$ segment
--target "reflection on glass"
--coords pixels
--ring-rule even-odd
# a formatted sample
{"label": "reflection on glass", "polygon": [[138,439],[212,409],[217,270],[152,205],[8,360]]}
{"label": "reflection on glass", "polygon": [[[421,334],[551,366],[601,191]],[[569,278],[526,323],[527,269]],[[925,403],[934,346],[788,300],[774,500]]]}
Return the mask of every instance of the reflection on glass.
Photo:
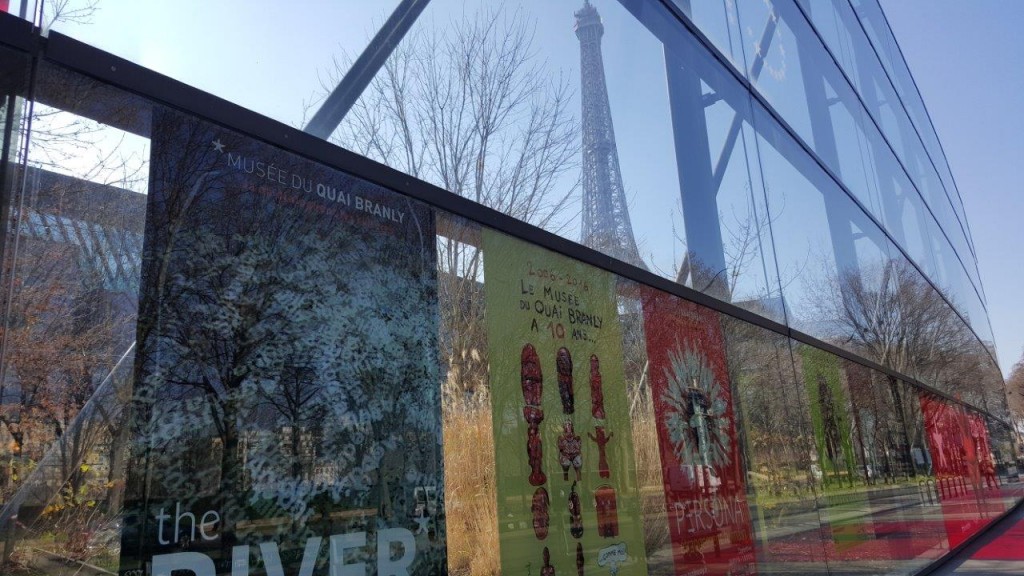
{"label": "reflection on glass", "polygon": [[937,536],[921,522],[931,502],[921,475],[925,472],[925,459],[919,434],[914,433],[915,416],[912,403],[917,402],[896,379],[807,346],[797,345],[798,365],[809,396],[816,461],[822,469],[818,481],[821,491],[818,502],[826,553],[831,568],[842,573],[911,573],[934,558]]}
{"label": "reflection on glass", "polygon": [[127,470],[124,515],[138,524],[121,532],[121,569],[199,569],[204,573],[246,572],[251,562],[288,567],[325,564],[335,571],[355,560],[381,572],[400,569],[411,574],[434,574],[445,564],[441,458],[438,441],[441,429],[435,353],[437,288],[433,212],[409,199],[188,116],[160,109],[153,113],[153,154],[133,405],[131,467]]}
{"label": "reflection on glass", "polygon": [[[138,128],[124,119],[134,116],[133,101],[80,77],[57,73],[43,66],[38,70],[38,95],[54,106],[33,102],[7,109],[33,121],[25,164],[7,164],[7,208],[12,224],[7,230],[3,283],[9,294],[4,318],[0,394],[4,462],[0,483],[4,503],[0,509],[0,525],[4,532],[3,571],[52,558],[70,558],[110,569],[117,569],[120,538],[118,520],[124,495],[124,475],[128,465],[127,403],[130,396],[145,210],[145,140],[124,131]],[[78,108],[94,107],[103,103],[88,116],[78,114]]]}
{"label": "reflection on glass", "polygon": [[987,417],[986,422],[988,427],[991,446],[993,473],[997,480],[1000,488],[1001,498],[1004,509],[1008,510],[1014,506],[1020,497],[1024,488],[1020,478],[1020,462],[1018,458],[1017,441],[1013,429],[991,417]]}
{"label": "reflection on glass", "polygon": [[997,472],[997,457],[993,451],[984,417],[978,413],[928,393],[921,393],[919,397],[928,442],[931,467],[938,499],[941,504],[941,518],[946,530],[949,548],[953,548],[964,542],[968,535],[978,530],[1005,510],[1001,498],[1001,481]]}
{"label": "reflection on glass", "polygon": [[[153,114],[149,103],[42,64],[32,107],[6,99],[0,113],[34,121],[25,166],[3,166],[12,181],[2,286],[8,295],[0,364],[0,570],[56,574],[86,563],[106,571],[133,570],[141,553],[200,553],[221,573],[243,566],[292,573],[308,558],[320,572],[339,558],[400,566],[417,550],[411,572],[563,574],[618,569],[620,573],[727,572],[912,573],[1013,505],[1022,494],[1001,376],[986,350],[935,289],[828,176],[658,2],[591,3],[599,15],[531,0],[495,11],[435,0],[338,132],[348,147],[565,237],[582,239],[581,186],[585,99],[607,99],[608,129],[588,149],[611,164],[614,141],[624,198],[641,266],[921,380],[964,404],[925,394],[908,384],[764,329],[418,204],[404,245],[383,230],[404,218],[370,197],[408,200],[359,182],[363,221],[392,218],[366,234],[275,191],[284,166],[300,199],[309,162],[235,134],[209,143],[212,126],[185,114]],[[985,310],[957,258],[964,246],[946,242],[910,179],[931,198],[941,188],[891,109],[873,109],[911,174],[874,146],[868,117],[845,105],[819,110],[834,139],[840,177],[864,182],[855,192],[978,330]],[[773,99],[802,91],[805,72],[824,76],[800,29],[770,6],[708,2],[687,11]],[[260,152],[274,158],[277,181],[244,182],[207,167],[227,153]],[[522,83],[485,136],[473,131],[501,83],[487,76],[495,63]],[[162,202],[152,214],[183,213],[182,227],[143,225],[145,203],[186,198],[187,208]],[[168,275],[144,292],[144,321],[137,327],[140,270],[162,259]],[[342,535],[342,549],[363,533],[367,543],[342,554],[319,538]],[[604,89],[588,87],[581,66],[604,71]],[[167,253],[143,262],[143,234]],[[847,99],[829,75],[819,96]],[[857,85],[886,100],[889,92],[869,78]],[[156,126],[158,163],[149,166],[149,137]],[[16,94],[24,79],[4,76],[0,86]],[[133,391],[139,425],[128,425]],[[189,177],[206,173],[193,198]],[[147,339],[134,363],[136,333]]]}
{"label": "reflection on glass", "polygon": [[747,498],[748,490],[735,409],[735,388],[730,379],[727,351],[720,315],[691,303],[651,289],[641,289],[641,296],[646,332],[650,379],[662,463],[664,494],[675,572],[703,571],[708,574],[749,574],[755,570],[755,551]]}
{"label": "reflection on glass", "polygon": [[737,320],[723,317],[723,330],[725,335],[730,378],[733,382],[746,472],[751,521],[754,528],[759,568],[784,572],[826,572],[825,554],[814,506],[819,493],[823,472],[812,442],[813,428],[806,390],[799,382],[793,368],[791,352],[787,339]]}

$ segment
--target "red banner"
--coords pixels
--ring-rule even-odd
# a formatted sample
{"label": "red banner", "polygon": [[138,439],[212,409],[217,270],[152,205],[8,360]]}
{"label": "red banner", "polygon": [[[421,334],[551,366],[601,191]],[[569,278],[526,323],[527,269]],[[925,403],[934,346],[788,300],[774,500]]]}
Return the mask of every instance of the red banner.
{"label": "red banner", "polygon": [[682,575],[736,575],[757,573],[749,511],[746,500],[744,471],[740,457],[723,338],[718,316],[714,311],[649,288],[642,288],[641,293],[649,367],[648,371],[656,415],[666,503],[676,573]]}
{"label": "red banner", "polygon": [[[956,547],[981,528],[988,518],[1003,510],[997,498],[999,483],[989,446],[988,435],[983,418],[977,414],[967,412],[964,408],[930,394],[921,394],[920,399],[936,488],[942,508],[949,548]],[[993,510],[994,503],[1000,510]]]}

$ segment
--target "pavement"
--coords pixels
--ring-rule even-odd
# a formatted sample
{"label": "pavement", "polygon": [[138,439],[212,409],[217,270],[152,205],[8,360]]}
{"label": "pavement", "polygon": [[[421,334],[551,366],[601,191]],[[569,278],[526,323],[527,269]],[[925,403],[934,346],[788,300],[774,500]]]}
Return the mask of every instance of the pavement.
{"label": "pavement", "polygon": [[929,573],[929,575],[1024,575],[1024,504],[1017,506],[1014,510],[953,556]]}

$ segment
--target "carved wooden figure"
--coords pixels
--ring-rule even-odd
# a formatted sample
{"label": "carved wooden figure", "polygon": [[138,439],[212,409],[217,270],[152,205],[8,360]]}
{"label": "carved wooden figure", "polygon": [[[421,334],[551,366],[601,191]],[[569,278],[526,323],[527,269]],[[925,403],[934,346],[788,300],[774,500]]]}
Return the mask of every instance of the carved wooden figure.
{"label": "carved wooden figure", "polygon": [[556,366],[560,397],[562,404],[564,414],[570,415],[574,413],[574,395],[573,372],[573,364],[570,352],[567,348],[562,347],[557,351],[556,358]]}
{"label": "carved wooden figure", "polygon": [[590,357],[590,384],[592,404],[592,416],[597,419],[605,420],[606,416],[603,404],[603,389],[602,376],[600,372],[599,359],[597,356],[592,354]]}
{"label": "carved wooden figure", "polygon": [[599,451],[599,474],[601,478],[610,478],[610,470],[607,458],[606,446],[611,440],[614,434],[612,433],[605,433],[605,428],[602,426],[595,427],[596,435],[588,433],[588,437],[597,444]]}
{"label": "carved wooden figure", "polygon": [[581,480],[582,455],[581,452],[582,446],[581,437],[574,432],[573,425],[570,420],[566,420],[564,424],[564,431],[560,436],[558,440],[559,462],[563,470],[563,476],[564,480],[569,480],[568,471],[571,466],[575,471],[575,480]]}

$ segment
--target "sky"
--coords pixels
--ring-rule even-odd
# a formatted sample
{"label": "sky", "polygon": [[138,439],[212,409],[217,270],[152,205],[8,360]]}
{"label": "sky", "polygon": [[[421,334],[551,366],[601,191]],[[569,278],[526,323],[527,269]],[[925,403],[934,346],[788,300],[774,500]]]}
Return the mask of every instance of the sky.
{"label": "sky", "polygon": [[923,97],[960,192],[975,245],[1001,370],[1006,376],[1024,352],[1024,188],[1020,175],[1015,173],[1024,162],[1024,68],[1019,61],[1024,51],[1024,2],[999,0],[930,0],[926,1],[882,0],[883,9]]}
{"label": "sky", "polygon": [[[1024,2],[921,0],[882,0],[935,124],[961,192],[975,240],[1001,367],[1005,374],[1024,350],[1024,308],[1015,305],[1014,292],[1022,277],[1019,249],[1024,232],[1010,222],[1024,204],[1008,173],[1021,156],[1022,112],[1014,106],[1024,73],[1011,60],[1024,47],[1014,32],[1024,23]],[[337,59],[356,56],[399,0],[308,0],[283,6],[278,0],[176,1],[101,0],[88,23],[59,23],[57,30],[288,124],[301,127],[305,111]],[[595,1],[605,22],[603,53],[622,173],[640,253],[655,272],[674,278],[673,267],[685,250],[683,229],[661,44],[614,0]],[[553,79],[559,73],[578,91],[579,45],[573,31],[573,14],[582,0],[517,0],[504,3],[506,15],[520,13],[533,23],[536,55]],[[799,60],[783,51],[793,42],[780,30],[758,86],[801,133],[803,102],[791,94],[799,75]],[[742,15],[745,34],[729,40],[748,49],[756,44],[764,9],[756,0],[745,0],[723,14],[720,3],[695,3],[693,18],[717,44],[725,41],[726,28]],[[823,218],[808,218],[801,212],[793,226],[803,229],[805,234],[787,234],[779,221],[775,247],[794,256],[779,264],[783,275],[807,259],[806,239],[822,236],[807,227]],[[433,0],[416,25],[442,29],[489,3],[484,0]],[[732,206],[739,206],[739,224],[746,213],[743,200],[750,172],[740,162],[730,163],[722,189],[733,191]],[[775,172],[764,185],[775,195],[788,193],[794,207],[804,178]],[[733,116],[726,103],[709,107],[713,150]],[[754,299],[772,280],[763,276],[744,287]],[[139,139],[137,157],[146,157],[144,139]],[[578,238],[578,228],[564,231],[567,237]],[[783,288],[789,301],[798,288]],[[569,109],[580,109],[575,97]],[[742,48],[731,58],[743,59]]]}

